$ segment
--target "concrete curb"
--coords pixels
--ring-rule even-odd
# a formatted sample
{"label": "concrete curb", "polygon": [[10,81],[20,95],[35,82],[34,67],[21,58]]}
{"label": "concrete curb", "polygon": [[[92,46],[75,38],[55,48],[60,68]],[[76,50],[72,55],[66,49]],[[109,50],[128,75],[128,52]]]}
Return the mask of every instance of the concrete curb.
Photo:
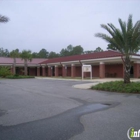
{"label": "concrete curb", "polygon": [[90,89],[91,87],[92,86],[98,84],[99,82],[95,83],[92,83],[80,84],[75,85],[71,86],[74,88],[81,89]]}
{"label": "concrete curb", "polygon": [[83,79],[85,80],[79,79],[69,79],[57,78],[43,77],[35,77],[36,79],[40,79],[44,80],[42,79],[54,80],[58,80],[71,81],[81,81],[92,82],[96,79],[88,80]]}
{"label": "concrete curb", "polygon": [[[124,79],[113,79],[115,80],[111,79],[113,80],[109,79],[111,80],[108,79],[106,80],[102,80],[94,81],[94,83],[91,83],[79,84],[71,86],[74,88],[81,89],[90,89],[92,85],[93,86],[94,86],[100,83],[108,82],[115,81],[119,81]],[[131,82],[140,82],[140,79],[131,79]]]}
{"label": "concrete curb", "polygon": [[[73,88],[82,89],[90,89],[91,87],[92,86],[97,85],[99,83],[109,82],[114,81],[119,81],[124,79],[122,78],[117,78],[113,79],[115,78],[111,78],[97,79],[87,80],[83,79],[85,80],[79,79],[68,79],[58,78],[44,77],[34,77],[37,79],[46,80],[44,79],[52,80],[56,80],[71,81],[80,81],[87,82],[91,82],[91,83],[77,84],[72,86]],[[131,81],[136,82],[140,82],[140,79],[132,78],[131,77]]]}

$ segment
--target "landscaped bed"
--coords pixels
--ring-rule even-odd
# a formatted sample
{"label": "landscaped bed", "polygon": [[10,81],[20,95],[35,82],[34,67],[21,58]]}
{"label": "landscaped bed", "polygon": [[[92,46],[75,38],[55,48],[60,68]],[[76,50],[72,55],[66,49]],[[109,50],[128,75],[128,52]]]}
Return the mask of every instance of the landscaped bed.
{"label": "landscaped bed", "polygon": [[12,79],[19,79],[32,78],[36,78],[34,76],[30,76],[18,75],[8,75],[10,76],[6,76],[5,78]]}
{"label": "landscaped bed", "polygon": [[140,93],[140,82],[132,82],[128,84],[124,84],[123,81],[112,81],[110,82],[100,83],[96,85],[91,87],[91,89],[97,90],[110,91],[116,92],[131,93]]}

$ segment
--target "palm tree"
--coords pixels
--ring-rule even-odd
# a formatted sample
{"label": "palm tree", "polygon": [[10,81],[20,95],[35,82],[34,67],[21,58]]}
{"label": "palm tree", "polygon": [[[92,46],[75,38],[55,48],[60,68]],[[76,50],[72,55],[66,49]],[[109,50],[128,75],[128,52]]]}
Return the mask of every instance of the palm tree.
{"label": "palm tree", "polygon": [[0,15],[0,22],[8,22],[9,20],[10,19],[4,16]]}
{"label": "palm tree", "polygon": [[108,23],[107,25],[103,24],[101,24],[101,27],[107,31],[109,32],[110,36],[107,35],[103,33],[98,33],[94,35],[97,37],[99,37],[103,39],[109,43],[108,48],[111,49],[119,51],[123,56],[122,58],[124,66],[124,83],[130,83],[130,78],[131,60],[131,55],[135,53],[137,53],[140,48],[140,20],[139,20],[133,25],[132,19],[132,15],[129,15],[127,23],[125,22],[120,19],[118,19],[120,26],[121,29],[116,28],[112,23]]}
{"label": "palm tree", "polygon": [[15,71],[16,63],[16,58],[19,57],[19,50],[17,48],[15,51],[14,49],[11,53],[10,51],[10,57],[14,58],[13,59],[13,74],[16,74],[16,69]]}
{"label": "palm tree", "polygon": [[24,74],[27,75],[27,63],[28,59],[30,62],[32,59],[32,55],[30,50],[23,50],[20,56],[23,61],[24,59]]}

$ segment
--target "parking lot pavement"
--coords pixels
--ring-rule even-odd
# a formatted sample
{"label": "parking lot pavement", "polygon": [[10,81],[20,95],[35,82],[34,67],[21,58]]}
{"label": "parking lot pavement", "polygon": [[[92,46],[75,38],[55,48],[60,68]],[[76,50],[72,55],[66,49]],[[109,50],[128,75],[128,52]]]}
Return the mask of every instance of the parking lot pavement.
{"label": "parking lot pavement", "polygon": [[[10,135],[14,138],[24,139],[26,135],[23,130],[27,131],[29,137],[25,140],[32,139],[34,135],[37,140],[42,139],[47,139],[46,131],[51,134],[56,135],[52,132],[56,129],[60,134],[55,137],[51,138],[55,140],[58,136],[57,140],[61,139],[62,140],[70,139],[71,140],[99,140],[106,139],[111,140],[113,139],[118,140],[122,139],[127,140],[127,131],[130,127],[134,127],[136,130],[140,129],[140,125],[139,121],[140,117],[140,112],[139,108],[140,104],[140,95],[136,95],[116,93],[88,90],[76,89],[72,87],[74,85],[86,83],[81,81],[68,81],[41,79],[23,79],[21,80],[0,80],[0,132],[0,136],[1,140],[11,140],[5,136],[10,132],[9,136]],[[69,118],[71,121],[70,112],[75,116],[83,105],[83,109],[84,111],[87,104],[106,104],[110,106],[104,110],[100,109],[96,111],[86,112],[80,116],[75,119],[79,123],[72,126],[73,123],[67,120]],[[43,134],[37,135],[40,129]],[[64,119],[67,123],[62,122],[63,118],[66,118]],[[19,138],[21,131],[23,136]],[[76,129],[73,133],[73,126]],[[63,131],[65,127],[68,131]],[[66,134],[61,136],[61,133]],[[87,111],[90,108],[86,108]],[[53,120],[54,117],[57,120]],[[18,133],[16,133],[17,131],[18,128]]]}

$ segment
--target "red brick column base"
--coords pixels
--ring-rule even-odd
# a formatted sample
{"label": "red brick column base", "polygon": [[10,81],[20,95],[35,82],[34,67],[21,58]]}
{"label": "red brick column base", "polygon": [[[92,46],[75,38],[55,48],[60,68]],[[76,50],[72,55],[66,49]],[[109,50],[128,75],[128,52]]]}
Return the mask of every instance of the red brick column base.
{"label": "red brick column base", "polygon": [[71,77],[74,78],[75,77],[76,69],[74,65],[72,63],[71,68]]}
{"label": "red brick column base", "polygon": [[10,69],[11,74],[14,74],[14,69],[12,65]]}
{"label": "red brick column base", "polygon": [[48,66],[48,76],[51,77],[52,75],[51,70],[51,66]]}
{"label": "red brick column base", "polygon": [[58,77],[58,67],[59,66],[55,65],[55,77]]}
{"label": "red brick column base", "polygon": [[138,63],[134,63],[134,69],[133,67],[134,71],[134,78],[138,78],[140,75],[140,64]]}
{"label": "red brick column base", "polygon": [[105,78],[105,64],[102,62],[100,62],[99,71],[99,77],[101,78]]}
{"label": "red brick column base", "polygon": [[66,77],[66,66],[64,64],[62,67],[62,76],[65,77]]}
{"label": "red brick column base", "polygon": [[44,76],[46,76],[46,71],[44,70],[46,70],[44,65],[43,67],[42,65],[42,76],[46,77]]}
{"label": "red brick column base", "polygon": [[40,67],[37,67],[37,76],[40,76]]}
{"label": "red brick column base", "polygon": [[124,79],[124,72],[125,68],[123,63],[122,65],[122,69],[123,77]]}

